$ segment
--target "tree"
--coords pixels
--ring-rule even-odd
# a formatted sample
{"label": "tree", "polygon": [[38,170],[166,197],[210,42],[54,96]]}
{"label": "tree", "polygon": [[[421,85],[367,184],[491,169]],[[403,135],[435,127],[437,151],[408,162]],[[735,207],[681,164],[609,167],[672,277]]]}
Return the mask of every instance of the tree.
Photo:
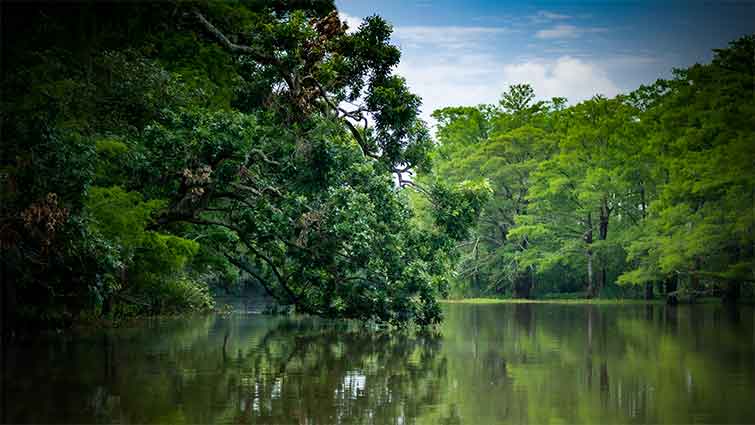
{"label": "tree", "polygon": [[737,299],[741,282],[753,282],[753,193],[754,181],[752,148],[753,140],[753,88],[755,37],[750,35],[730,43],[729,48],[716,50],[712,63],[676,71],[674,80],[660,81],[636,94],[648,105],[640,119],[650,128],[649,150],[656,159],[653,166],[659,192],[649,205],[647,224],[627,249],[637,266],[620,277],[620,282],[639,283],[668,279],[677,276],[688,278],[691,291],[703,291],[703,281],[724,286],[726,298]]}
{"label": "tree", "polygon": [[[172,3],[163,5],[135,4],[83,4],[64,9],[53,5],[15,5],[4,11],[6,20],[33,22],[36,32],[14,44],[7,56],[12,66],[2,84],[11,101],[3,103],[3,132],[12,142],[3,144],[3,167],[13,188],[2,206],[3,247],[11,275],[18,278],[18,301],[32,312],[42,296],[48,298],[51,311],[76,317],[81,310],[99,312],[101,304],[132,304],[147,312],[161,310],[169,303],[195,305],[176,301],[176,284],[185,296],[206,290],[207,283],[235,268],[257,280],[279,303],[295,305],[299,311],[325,316],[370,319],[397,324],[432,324],[441,319],[437,298],[445,293],[445,271],[452,262],[452,240],[466,234],[487,194],[485,186],[423,186],[411,181],[393,182],[415,169],[429,168],[430,134],[418,115],[421,100],[407,89],[404,79],[391,73],[401,54],[389,41],[392,27],[378,16],[368,17],[356,31],[348,34],[332,3]],[[411,186],[437,206],[438,223],[424,233],[409,225],[412,216],[403,186]],[[56,294],[71,275],[78,279],[64,299]],[[66,300],[75,300],[80,307],[71,312]],[[33,274],[33,263],[45,265]]]}
{"label": "tree", "polygon": [[488,181],[492,191],[492,197],[482,210],[480,219],[472,235],[461,243],[462,257],[457,274],[460,281],[468,283],[467,287],[473,292],[511,291],[517,296],[529,298],[534,279],[532,267],[522,262],[522,254],[528,247],[527,238],[511,237],[510,233],[518,216],[527,214],[527,195],[530,183],[529,176],[540,160],[548,156],[553,144],[550,134],[560,102],[532,102],[534,95],[530,85],[516,85],[502,95],[500,106],[482,105],[478,107],[446,108],[434,112],[433,116],[439,120],[438,136],[439,144],[433,155],[433,174],[422,178],[429,179],[435,178],[455,182],[483,178]]}
{"label": "tree", "polygon": [[577,281],[591,298],[603,292],[637,294],[631,289],[613,284],[643,284],[646,298],[652,297],[654,284],[661,284],[676,298],[678,288],[695,296],[723,292],[726,299],[737,299],[741,283],[753,281],[752,160],[753,36],[747,36],[716,52],[713,63],[676,71],[674,80],[664,80],[610,100],[600,96],[567,108],[564,98],[537,103],[532,88],[526,85],[511,86],[497,106],[443,108],[433,114],[439,122],[432,174],[422,174],[420,180],[458,182],[470,179],[487,179],[494,193],[469,237],[460,244],[461,260],[457,275],[460,292],[529,295],[537,281],[537,292],[575,292]]}

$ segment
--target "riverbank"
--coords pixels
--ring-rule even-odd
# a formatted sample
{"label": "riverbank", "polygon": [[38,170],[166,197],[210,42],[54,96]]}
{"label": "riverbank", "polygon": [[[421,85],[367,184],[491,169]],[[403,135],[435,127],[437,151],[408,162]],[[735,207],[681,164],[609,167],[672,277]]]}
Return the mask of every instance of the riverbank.
{"label": "riverbank", "polygon": [[[579,305],[583,304],[602,305],[639,304],[666,304],[665,299],[654,299],[650,300],[638,299],[577,299],[570,298],[568,299],[531,299],[503,298],[467,298],[463,299],[449,299],[441,300],[440,303],[455,304],[575,304]],[[712,304],[721,302],[720,298],[701,298],[696,301],[696,304]]]}

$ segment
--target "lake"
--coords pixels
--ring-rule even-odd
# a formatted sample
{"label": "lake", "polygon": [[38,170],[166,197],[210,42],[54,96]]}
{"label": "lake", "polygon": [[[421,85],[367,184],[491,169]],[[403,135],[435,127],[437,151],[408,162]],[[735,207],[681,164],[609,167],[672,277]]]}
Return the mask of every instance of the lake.
{"label": "lake", "polygon": [[56,338],[5,348],[1,420],[8,423],[157,423],[384,424],[659,423],[755,423],[755,311],[750,305],[727,310],[718,304],[670,307],[664,305],[444,304],[446,320],[436,330],[389,332],[368,329],[353,323],[304,318],[245,314],[173,319],[152,319],[127,328]]}

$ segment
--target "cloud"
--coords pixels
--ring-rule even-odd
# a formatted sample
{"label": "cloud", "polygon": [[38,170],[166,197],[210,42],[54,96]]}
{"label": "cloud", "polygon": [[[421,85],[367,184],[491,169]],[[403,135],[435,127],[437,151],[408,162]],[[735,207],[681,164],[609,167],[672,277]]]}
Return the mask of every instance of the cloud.
{"label": "cloud", "polygon": [[502,62],[495,56],[484,54],[432,57],[407,57],[398,65],[397,73],[405,77],[410,88],[423,98],[422,116],[432,124],[435,122],[429,117],[433,110],[448,106],[488,104],[496,103],[509,85],[523,83],[532,84],[538,99],[549,99],[553,97],[566,97],[572,104],[590,98],[596,94],[612,97],[622,90],[611,80],[602,66],[596,62],[569,56],[562,56],[556,59],[532,59],[506,63]]}
{"label": "cloud", "polygon": [[339,10],[339,16],[341,20],[347,24],[348,28],[347,32],[352,33],[356,32],[363,21],[363,19],[345,13]]}
{"label": "cloud", "polygon": [[486,27],[474,26],[470,27],[454,26],[399,26],[394,29],[393,38],[401,47],[407,47],[412,48],[430,45],[447,49],[455,49],[478,48],[484,41],[488,41],[495,37],[513,32],[511,29],[504,27]]}
{"label": "cloud", "polygon": [[602,94],[609,97],[617,95],[620,91],[618,87],[608,76],[604,69],[595,63],[569,56],[563,56],[555,60],[547,61],[530,61],[513,64],[508,64],[503,67],[502,78],[507,84],[528,83],[532,85],[538,97],[548,99],[554,97],[566,97],[572,104],[589,98],[596,94]]}
{"label": "cloud", "polygon": [[563,24],[565,25],[558,25],[552,28],[537,31],[535,36],[542,39],[563,38],[576,38],[579,34],[577,26]]}
{"label": "cloud", "polygon": [[554,20],[567,19],[571,18],[571,16],[555,13],[547,11],[540,11],[538,14],[544,18],[547,19]]}
{"label": "cloud", "polygon": [[[402,47],[415,48],[430,45],[441,46],[445,49],[470,48],[478,47],[482,41],[489,40],[494,37],[515,32],[515,30],[505,27],[483,26],[398,26],[393,29],[392,40]],[[339,12],[340,19],[348,24],[349,33],[355,32],[364,20],[343,12]]]}
{"label": "cloud", "polygon": [[450,39],[476,39],[482,36],[502,34],[512,31],[503,27],[477,27],[455,26],[401,26],[394,29],[394,36],[411,41],[420,41],[424,43],[442,43]]}
{"label": "cloud", "polygon": [[622,54],[620,53],[605,59],[603,62],[607,67],[643,67],[649,65],[655,65],[662,64],[664,58],[656,54]]}
{"label": "cloud", "polygon": [[[422,117],[432,124],[430,114],[436,109],[447,106],[465,105],[495,102],[503,88],[497,78],[501,68],[495,54],[491,49],[497,42],[500,37],[515,32],[509,26],[397,26],[392,40],[402,48],[402,59],[398,66],[396,73],[405,77],[410,88],[423,99]],[[497,87],[490,86],[497,83]]]}
{"label": "cloud", "polygon": [[[498,103],[501,95],[511,84],[528,83],[532,85],[538,98],[565,97],[572,103],[587,99],[598,93],[611,97],[621,91],[608,76],[605,63],[596,58],[586,58],[575,56],[576,52],[568,51],[559,52],[555,58],[529,57],[505,58],[492,48],[499,38],[517,31],[508,26],[396,26],[392,40],[402,48],[402,59],[395,71],[406,79],[411,90],[423,98],[422,117],[432,125],[434,121],[430,116],[433,111],[442,107]],[[541,10],[536,17],[553,21],[569,19],[569,16]],[[362,20],[341,12],[341,18],[346,21],[351,29],[356,29]],[[566,25],[568,31],[577,34],[601,30]],[[629,61],[630,57],[623,57],[621,61]],[[559,28],[565,25],[557,25],[553,28]]]}
{"label": "cloud", "polygon": [[606,32],[607,28],[583,28],[567,24],[560,24],[550,28],[537,31],[535,35],[536,38],[545,39],[555,39],[576,38],[586,33],[593,33]]}
{"label": "cloud", "polygon": [[500,15],[486,15],[476,16],[469,18],[470,22],[482,22],[490,24],[505,24],[510,25],[519,22],[520,18],[516,16],[508,14],[502,14]]}
{"label": "cloud", "polygon": [[448,106],[473,105],[496,102],[504,87],[500,79],[500,65],[493,56],[468,54],[459,56],[441,55],[430,58],[417,56],[405,56],[398,66],[396,73],[406,78],[408,84],[411,90],[423,98],[422,115],[425,120],[432,122],[430,115],[434,110]]}
{"label": "cloud", "polygon": [[544,10],[540,10],[535,14],[528,17],[532,23],[544,23],[551,22],[557,20],[562,20],[571,19],[573,16],[553,12]]}

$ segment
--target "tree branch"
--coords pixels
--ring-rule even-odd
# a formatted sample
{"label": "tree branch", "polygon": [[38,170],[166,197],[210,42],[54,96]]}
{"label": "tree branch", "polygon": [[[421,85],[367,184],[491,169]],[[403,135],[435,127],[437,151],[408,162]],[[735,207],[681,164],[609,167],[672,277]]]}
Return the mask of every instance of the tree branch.
{"label": "tree branch", "polygon": [[285,302],[267,285],[267,281],[260,276],[253,270],[241,261],[224,252],[224,255],[230,263],[254,277],[263,287],[268,295],[269,295],[281,303]]}
{"label": "tree branch", "polygon": [[268,56],[249,46],[236,44],[232,42],[216,27],[203,16],[197,9],[193,9],[192,13],[204,27],[208,31],[227,49],[232,53],[246,55],[250,56],[257,61],[266,64],[279,66],[279,62],[274,57]]}
{"label": "tree branch", "polygon": [[205,18],[199,10],[193,8],[192,13],[209,33],[210,32],[230,53],[250,56],[256,61],[263,64],[274,66],[279,72],[281,76],[285,81],[292,93],[297,93],[297,87],[291,76],[286,73],[284,68],[280,61],[273,56],[268,55],[250,46],[236,44],[230,41],[221,31]]}
{"label": "tree branch", "polygon": [[328,97],[326,91],[316,79],[310,75],[309,75],[302,80],[304,81],[311,80],[312,82],[318,90],[320,96],[333,111],[338,115],[339,111],[343,113],[342,120],[349,130],[362,150],[363,155],[375,159],[379,159],[380,156],[373,153],[368,149],[367,143],[363,136],[355,126],[348,119],[355,111],[351,113],[340,108],[336,105]]}

